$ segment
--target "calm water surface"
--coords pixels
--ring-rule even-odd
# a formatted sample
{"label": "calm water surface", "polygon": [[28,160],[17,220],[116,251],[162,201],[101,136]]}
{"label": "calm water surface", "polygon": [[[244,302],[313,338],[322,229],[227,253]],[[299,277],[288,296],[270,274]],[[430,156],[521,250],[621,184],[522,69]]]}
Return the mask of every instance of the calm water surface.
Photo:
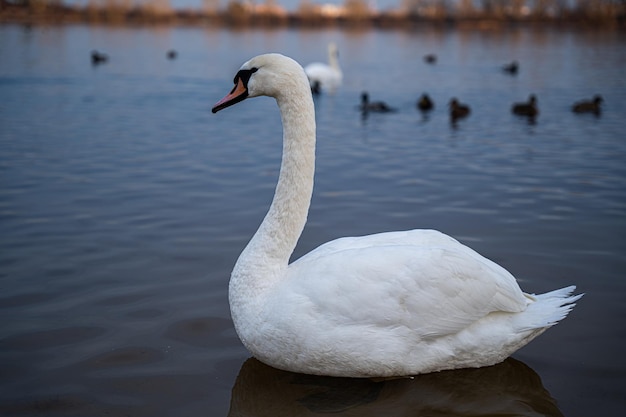
{"label": "calm water surface", "polygon": [[[626,137],[625,34],[609,32],[495,31],[342,32],[338,31],[239,31],[173,28],[24,27],[0,25],[0,288],[0,415],[266,416],[323,415],[419,415],[437,410],[441,415],[621,415],[625,407],[626,293]],[[346,82],[336,94],[317,97],[318,157],[316,184],[309,220],[294,258],[335,237],[412,228],[435,228],[456,237],[512,271],[525,291],[538,293],[575,283],[586,295],[568,318],[497,367],[420,376],[414,379],[379,382],[312,377],[276,371],[248,358],[232,327],[227,300],[227,285],[231,267],[266,212],[279,171],[281,127],[275,104],[268,98],[251,100],[213,116],[209,108],[231,88],[233,75],[244,60],[263,52],[280,51],[305,63],[325,59],[326,44],[333,39],[339,46]],[[362,116],[355,108],[363,90],[399,109],[395,114]],[[534,124],[509,114],[510,103],[525,100],[531,92],[537,94],[541,113]],[[571,114],[572,102],[601,93],[606,103],[601,117]],[[473,115],[453,126],[447,118],[446,103],[453,95],[473,106]],[[425,118],[414,109],[417,97],[426,90],[435,99],[436,109]],[[92,48],[110,54],[109,63],[94,68],[88,60]],[[499,68],[514,58],[522,63],[519,76],[506,76]],[[421,56],[434,52],[440,57],[436,65],[425,65]],[[164,55],[171,47],[179,51],[179,58],[169,62]]]}

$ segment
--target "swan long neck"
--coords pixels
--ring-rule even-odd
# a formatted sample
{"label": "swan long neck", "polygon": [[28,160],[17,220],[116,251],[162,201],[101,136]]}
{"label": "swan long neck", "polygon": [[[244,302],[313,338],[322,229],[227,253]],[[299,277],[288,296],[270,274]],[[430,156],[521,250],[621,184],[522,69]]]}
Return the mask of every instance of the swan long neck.
{"label": "swan long neck", "polygon": [[272,203],[261,225],[240,256],[233,272],[233,279],[240,280],[239,284],[244,285],[255,292],[271,287],[283,277],[291,255],[304,228],[306,221],[313,189],[315,157],[315,144],[316,132],[314,106],[306,76],[302,80],[296,79],[289,87],[290,94],[277,95],[276,99],[279,107],[283,126],[283,153],[279,177]]}
{"label": "swan long neck", "polygon": [[336,45],[332,44],[330,45],[329,46],[328,53],[329,65],[334,69],[339,72],[341,72],[341,69],[339,64],[338,53],[339,55]]}

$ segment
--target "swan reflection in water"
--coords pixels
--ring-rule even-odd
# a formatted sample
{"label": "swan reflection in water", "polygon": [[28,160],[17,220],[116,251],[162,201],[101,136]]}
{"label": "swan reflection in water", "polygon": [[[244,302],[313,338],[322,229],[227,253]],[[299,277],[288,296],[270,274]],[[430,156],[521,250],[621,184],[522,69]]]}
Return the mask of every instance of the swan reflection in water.
{"label": "swan reflection in water", "polygon": [[243,364],[232,392],[229,417],[240,416],[270,417],[319,416],[329,414],[336,416],[444,416],[562,416],[554,400],[543,386],[540,377],[524,363],[510,358],[499,364],[489,367],[448,371],[419,375],[412,378],[402,378],[381,380],[323,377],[293,373],[274,369],[251,357]]}

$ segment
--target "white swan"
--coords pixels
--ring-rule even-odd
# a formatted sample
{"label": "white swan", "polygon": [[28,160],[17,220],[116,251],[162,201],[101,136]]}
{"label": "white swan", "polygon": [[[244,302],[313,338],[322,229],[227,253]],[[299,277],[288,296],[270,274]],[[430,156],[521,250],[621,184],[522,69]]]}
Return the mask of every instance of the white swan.
{"label": "white swan", "polygon": [[325,244],[292,263],[288,262],[305,224],[313,188],[316,131],[313,102],[307,78],[301,66],[290,58],[277,54],[259,55],[245,63],[235,77],[233,90],[213,107],[214,113],[248,97],[265,95],[276,98],[283,124],[283,158],[274,198],[263,222],[238,259],[230,279],[229,296],[232,318],[237,332],[244,345],[258,359],[274,367],[296,372],[333,376],[366,377],[401,376],[464,367],[479,367],[498,363],[566,316],[581,295],[571,296],[574,286],[539,295],[523,294],[512,274],[448,236],[434,230],[412,230],[338,239]]}
{"label": "white swan", "polygon": [[316,62],[307,65],[304,69],[309,81],[311,87],[316,86],[321,86],[322,90],[331,91],[331,92],[337,89],[342,84],[343,75],[339,63],[338,54],[338,49],[335,43],[330,43],[328,46],[328,64]]}

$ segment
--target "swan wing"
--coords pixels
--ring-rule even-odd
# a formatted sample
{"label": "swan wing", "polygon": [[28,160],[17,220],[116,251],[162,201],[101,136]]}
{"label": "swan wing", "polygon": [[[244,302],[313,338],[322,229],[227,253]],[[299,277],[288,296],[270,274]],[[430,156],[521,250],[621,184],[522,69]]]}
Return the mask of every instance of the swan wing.
{"label": "swan wing", "polygon": [[407,326],[424,339],[439,337],[458,332],[492,312],[518,312],[524,310],[529,301],[522,292],[511,274],[501,267],[446,235],[432,231],[408,231],[339,239],[325,244],[291,264],[288,270],[286,286],[291,294],[305,301],[301,304],[325,317],[319,324],[330,322],[333,326],[347,326],[351,325],[383,327]]}

